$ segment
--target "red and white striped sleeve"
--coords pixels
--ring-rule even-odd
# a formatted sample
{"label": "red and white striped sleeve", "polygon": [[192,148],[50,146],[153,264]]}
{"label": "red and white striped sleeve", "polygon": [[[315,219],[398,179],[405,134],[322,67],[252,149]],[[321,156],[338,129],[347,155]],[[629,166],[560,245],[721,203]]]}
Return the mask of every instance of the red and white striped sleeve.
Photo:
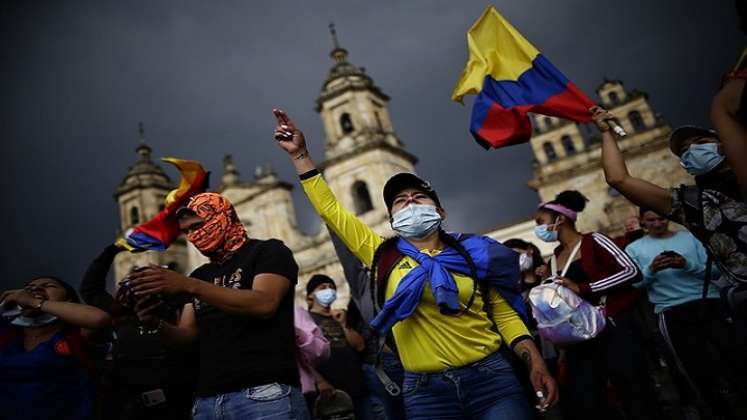
{"label": "red and white striped sleeve", "polygon": [[597,293],[602,291],[622,284],[635,278],[639,274],[639,269],[633,260],[608,237],[602,234],[597,233],[593,233],[592,236],[595,242],[599,247],[607,252],[621,269],[619,271],[607,277],[588,284],[589,289],[593,293]]}

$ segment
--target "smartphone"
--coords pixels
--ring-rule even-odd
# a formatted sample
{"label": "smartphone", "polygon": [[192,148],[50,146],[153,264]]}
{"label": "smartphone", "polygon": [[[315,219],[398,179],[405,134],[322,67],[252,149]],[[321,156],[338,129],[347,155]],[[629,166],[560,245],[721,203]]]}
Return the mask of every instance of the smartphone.
{"label": "smartphone", "polygon": [[660,255],[668,257],[676,257],[680,255],[674,251],[668,250],[667,251],[663,251]]}
{"label": "smartphone", "polygon": [[160,389],[149,391],[141,394],[141,399],[143,403],[146,407],[150,407],[164,403],[166,399],[164,392]]}

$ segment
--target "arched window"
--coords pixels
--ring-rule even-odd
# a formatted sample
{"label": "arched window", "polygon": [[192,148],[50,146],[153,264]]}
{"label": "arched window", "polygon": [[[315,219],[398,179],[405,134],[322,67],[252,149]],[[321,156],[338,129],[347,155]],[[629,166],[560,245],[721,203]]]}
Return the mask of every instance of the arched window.
{"label": "arched window", "polygon": [[138,207],[134,206],[130,208],[130,224],[134,226],[135,225],[139,224],[140,220],[139,210]]}
{"label": "arched window", "polygon": [[635,131],[641,131],[645,128],[645,124],[639,111],[632,111],[628,114],[628,118],[632,126]]}
{"label": "arched window", "polygon": [[553,127],[553,123],[551,118],[544,118],[543,120],[545,127],[545,128],[549,129]]}
{"label": "arched window", "polygon": [[554,147],[552,143],[550,142],[547,142],[543,143],[543,148],[546,155],[548,161],[550,162],[556,160],[557,160],[557,155]]}
{"label": "arched window", "polygon": [[567,156],[568,155],[572,155],[576,154],[577,151],[574,143],[569,135],[565,135],[561,137],[561,142]]}
{"label": "arched window", "polygon": [[611,92],[608,94],[609,102],[610,104],[615,105],[619,103],[620,101],[618,96],[616,92]]}
{"label": "arched window", "polygon": [[373,207],[368,188],[365,182],[361,181],[356,181],[352,187],[352,193],[355,211],[357,216],[365,213],[373,209]]}
{"label": "arched window", "polygon": [[351,133],[354,129],[350,115],[347,113],[342,113],[339,119],[340,126],[342,130],[343,133],[346,134]]}

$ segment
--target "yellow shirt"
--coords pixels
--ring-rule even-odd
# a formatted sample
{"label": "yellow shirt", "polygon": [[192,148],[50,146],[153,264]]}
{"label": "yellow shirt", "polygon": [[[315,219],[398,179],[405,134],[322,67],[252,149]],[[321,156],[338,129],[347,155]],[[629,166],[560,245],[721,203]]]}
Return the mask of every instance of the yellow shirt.
{"label": "yellow shirt", "polygon": [[[500,336],[491,329],[492,323],[485,311],[483,298],[478,287],[474,301],[469,310],[459,316],[443,315],[436,304],[428,283],[426,283],[422,298],[413,315],[395,324],[392,331],[404,368],[411,372],[438,372],[448,368],[461,367],[478,361],[497,351],[502,340],[512,343],[516,338],[530,334],[519,316],[494,288],[490,290],[488,298]],[[375,250],[385,240],[341,206],[320,174],[301,181],[304,190],[318,214],[360,261],[370,268]],[[387,299],[393,295],[402,278],[419,263],[406,255],[393,269],[388,279],[385,295]],[[452,273],[459,292],[459,303],[465,308],[473,291],[473,279],[460,273]],[[440,250],[424,251],[432,256],[438,254]]]}

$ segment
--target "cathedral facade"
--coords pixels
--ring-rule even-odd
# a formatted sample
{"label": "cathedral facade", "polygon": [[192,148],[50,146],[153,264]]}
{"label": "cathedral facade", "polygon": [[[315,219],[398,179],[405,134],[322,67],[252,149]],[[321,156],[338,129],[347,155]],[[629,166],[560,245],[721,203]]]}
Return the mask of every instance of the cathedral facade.
{"label": "cathedral facade", "polygon": [[[408,152],[394,130],[387,107],[389,99],[363,69],[349,63],[347,51],[339,46],[335,38],[335,48],[331,53],[334,63],[323,84],[315,105],[324,126],[325,150],[324,161],[320,166],[330,187],[344,206],[381,234],[391,236],[388,213],[381,198],[384,182],[398,172],[415,172],[416,157]],[[621,233],[624,220],[638,212],[631,204],[605,183],[600,160],[600,137],[589,126],[545,116],[533,116],[534,133],[531,143],[534,156],[534,177],[527,185],[537,192],[541,201],[551,200],[559,192],[566,189],[578,189],[591,200],[580,217],[578,225],[582,231],[593,230],[615,235]],[[280,238],[293,252],[300,268],[297,303],[305,301],[305,284],[312,274],[322,273],[338,281],[339,305],[347,301],[349,291],[325,226],[315,235],[304,234],[297,226],[291,191],[293,185],[278,178],[271,168],[259,166],[251,180],[241,178],[230,155],[224,158],[223,173],[218,191],[232,201],[251,238]],[[597,90],[601,104],[618,117],[628,134],[620,143],[631,173],[664,186],[673,186],[690,179],[668,148],[668,136],[672,128],[650,108],[645,92],[626,91],[621,81],[605,81]],[[115,192],[120,214],[120,231],[124,231],[154,216],[162,207],[166,194],[176,186],[151,158],[151,149],[145,142],[141,127],[141,141],[136,150],[139,157]],[[162,265],[171,264],[176,270],[187,273],[207,260],[181,237],[167,252],[121,253],[115,261],[115,279],[119,280],[134,267],[152,263]],[[554,245],[541,243],[533,236],[534,220],[527,220],[484,233],[500,241],[516,237],[536,243],[546,255]]]}

